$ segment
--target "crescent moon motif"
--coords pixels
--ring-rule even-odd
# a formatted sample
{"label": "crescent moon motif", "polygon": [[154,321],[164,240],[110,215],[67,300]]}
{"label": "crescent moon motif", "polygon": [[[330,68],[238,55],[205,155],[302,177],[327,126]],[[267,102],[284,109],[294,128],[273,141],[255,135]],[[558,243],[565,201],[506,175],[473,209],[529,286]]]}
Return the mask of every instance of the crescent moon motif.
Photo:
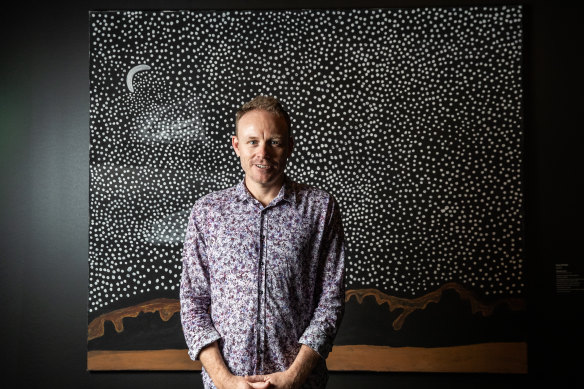
{"label": "crescent moon motif", "polygon": [[136,73],[142,71],[149,70],[152,68],[148,65],[143,64],[133,67],[128,73],[126,79],[127,86],[130,91],[130,92],[134,92],[133,83],[133,78]]}

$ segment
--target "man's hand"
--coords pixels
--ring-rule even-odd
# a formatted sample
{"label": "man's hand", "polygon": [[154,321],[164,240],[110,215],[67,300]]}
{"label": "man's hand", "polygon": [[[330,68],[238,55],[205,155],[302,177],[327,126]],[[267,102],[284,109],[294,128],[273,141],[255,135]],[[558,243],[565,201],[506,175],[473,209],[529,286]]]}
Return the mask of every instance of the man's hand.
{"label": "man's hand", "polygon": [[303,344],[294,362],[287,370],[266,375],[249,376],[245,378],[251,383],[267,383],[269,386],[261,386],[261,388],[280,389],[299,389],[303,384],[321,356],[309,347]]}
{"label": "man's hand", "polygon": [[287,370],[267,375],[267,378],[270,383],[270,388],[297,389],[302,386],[320,358],[321,358],[319,354],[306,345],[302,344],[299,352],[291,366]]}
{"label": "man's hand", "polygon": [[314,367],[320,356],[308,346],[302,345],[298,355],[292,365],[287,370],[266,375],[247,376],[243,377],[233,375],[227,368],[220,353],[216,341],[203,349],[200,353],[200,360],[215,384],[220,389],[296,389],[300,388]]}
{"label": "man's hand", "polygon": [[266,389],[270,387],[268,382],[267,382],[262,378],[257,378],[263,376],[244,377],[231,375],[223,380],[219,386],[220,389]]}
{"label": "man's hand", "polygon": [[287,371],[273,373],[268,375],[260,376],[255,376],[249,377],[249,381],[258,380],[255,382],[260,382],[262,381],[268,384],[267,388],[282,389],[297,389],[301,386],[297,381],[295,375],[289,370],[285,370]]}
{"label": "man's hand", "polygon": [[272,386],[270,385],[269,376],[259,375],[255,375],[257,376],[245,376],[245,379],[250,387],[252,388],[261,389],[271,388]]}
{"label": "man's hand", "polygon": [[232,374],[226,366],[218,348],[217,342],[214,342],[202,349],[199,355],[201,362],[205,368],[218,389],[265,389],[269,388],[269,383],[264,379],[236,376]]}

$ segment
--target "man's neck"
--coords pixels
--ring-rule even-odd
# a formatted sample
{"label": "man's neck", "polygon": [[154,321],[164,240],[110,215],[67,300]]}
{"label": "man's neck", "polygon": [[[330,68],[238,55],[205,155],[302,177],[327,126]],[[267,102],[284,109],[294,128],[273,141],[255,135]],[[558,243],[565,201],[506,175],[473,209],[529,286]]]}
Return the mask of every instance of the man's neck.
{"label": "man's neck", "polygon": [[278,178],[277,182],[266,186],[260,185],[253,183],[249,183],[246,176],[245,183],[246,187],[252,196],[261,203],[264,207],[268,205],[278,194],[283,186],[284,181],[284,177],[283,175]]}

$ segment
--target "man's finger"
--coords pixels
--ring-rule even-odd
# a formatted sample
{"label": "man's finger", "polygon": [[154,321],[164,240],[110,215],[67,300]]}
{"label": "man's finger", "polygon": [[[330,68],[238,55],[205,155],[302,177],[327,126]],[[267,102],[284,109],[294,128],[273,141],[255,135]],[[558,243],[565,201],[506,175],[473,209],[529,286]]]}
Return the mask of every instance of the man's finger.
{"label": "man's finger", "polygon": [[252,376],[245,376],[245,379],[249,382],[265,382],[268,378],[268,376],[262,375],[256,375]]}
{"label": "man's finger", "polygon": [[249,385],[253,388],[260,389],[265,389],[269,388],[270,384],[269,379],[268,381],[254,382],[249,382],[248,380]]}

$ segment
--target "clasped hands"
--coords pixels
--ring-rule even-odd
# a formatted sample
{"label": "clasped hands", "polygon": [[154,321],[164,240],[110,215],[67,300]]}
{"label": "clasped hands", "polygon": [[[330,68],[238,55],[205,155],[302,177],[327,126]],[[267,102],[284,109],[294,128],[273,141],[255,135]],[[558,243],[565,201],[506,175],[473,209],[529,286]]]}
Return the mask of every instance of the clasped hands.
{"label": "clasped hands", "polygon": [[222,389],[248,389],[252,388],[257,389],[295,389],[298,387],[295,383],[295,378],[287,371],[263,375],[259,375],[240,377],[242,376],[231,376],[229,380],[225,384]]}

